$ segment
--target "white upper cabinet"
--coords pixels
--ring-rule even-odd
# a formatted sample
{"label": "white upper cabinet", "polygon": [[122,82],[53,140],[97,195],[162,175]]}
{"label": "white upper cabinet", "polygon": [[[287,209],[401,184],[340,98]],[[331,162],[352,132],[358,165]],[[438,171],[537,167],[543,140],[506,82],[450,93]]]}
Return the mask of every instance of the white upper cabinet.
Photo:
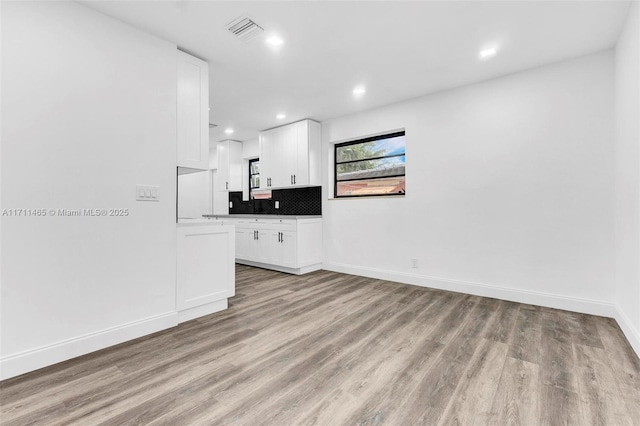
{"label": "white upper cabinet", "polygon": [[212,193],[212,210],[214,215],[229,215],[229,196],[227,191],[219,191],[218,189],[220,186],[218,177],[217,162],[215,166],[216,170],[211,170],[211,188],[213,188]]}
{"label": "white upper cabinet", "polygon": [[262,132],[260,137],[261,188],[283,188],[303,186],[321,186],[320,159],[320,123],[310,120],[304,120],[299,122]]}
{"label": "white upper cabinet", "polygon": [[192,169],[209,170],[209,139],[208,112],[209,96],[208,92],[209,86],[209,72],[207,63],[181,51],[177,51],[177,166]]}
{"label": "white upper cabinet", "polygon": [[216,191],[242,191],[242,143],[238,141],[227,140],[217,143],[217,159],[218,163],[217,184]]}

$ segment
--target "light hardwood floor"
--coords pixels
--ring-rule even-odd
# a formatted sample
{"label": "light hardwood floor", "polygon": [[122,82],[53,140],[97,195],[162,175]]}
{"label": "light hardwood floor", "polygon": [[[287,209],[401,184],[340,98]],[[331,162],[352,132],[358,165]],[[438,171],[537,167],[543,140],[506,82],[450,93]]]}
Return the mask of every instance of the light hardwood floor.
{"label": "light hardwood floor", "polygon": [[364,424],[413,425],[417,424],[640,425],[640,363],[615,322],[611,319],[322,271],[299,277],[260,269],[237,266],[237,294],[227,311],[185,323],[172,329],[97,352],[0,383],[1,425],[132,424],[177,425],[206,424],[270,425],[359,425]]}

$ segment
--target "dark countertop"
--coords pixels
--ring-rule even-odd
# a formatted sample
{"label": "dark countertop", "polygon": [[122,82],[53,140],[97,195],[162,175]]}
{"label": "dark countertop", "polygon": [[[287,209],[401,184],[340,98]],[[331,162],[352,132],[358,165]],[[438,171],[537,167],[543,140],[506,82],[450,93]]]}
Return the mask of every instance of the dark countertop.
{"label": "dark countertop", "polygon": [[203,217],[211,218],[230,219],[252,219],[256,218],[259,219],[261,218],[266,219],[317,219],[323,217],[320,215],[281,215],[259,214],[230,214],[228,215],[203,215]]}

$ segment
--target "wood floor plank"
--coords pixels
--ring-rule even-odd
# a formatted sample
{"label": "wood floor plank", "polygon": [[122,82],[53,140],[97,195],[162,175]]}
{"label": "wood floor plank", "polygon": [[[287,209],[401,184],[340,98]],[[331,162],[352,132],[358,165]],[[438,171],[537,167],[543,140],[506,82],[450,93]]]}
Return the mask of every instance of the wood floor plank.
{"label": "wood floor plank", "polygon": [[486,424],[493,425],[534,425],[539,423],[539,407],[538,409],[540,391],[539,386],[539,366],[520,359],[506,357],[499,384],[495,393],[491,410]]}
{"label": "wood floor plank", "polygon": [[540,383],[540,417],[537,423],[547,426],[564,425],[571,426],[581,426],[589,424],[584,419],[578,393],[570,391],[564,388]]}
{"label": "wood floor plank", "polygon": [[636,355],[625,337],[613,319],[607,318],[599,318],[596,324],[597,329],[612,369],[634,424],[640,425],[640,360]]}
{"label": "wood floor plank", "polygon": [[480,343],[485,330],[490,323],[496,312],[497,301],[494,299],[480,299],[476,304],[466,321],[461,317],[461,322],[457,327],[457,331],[447,345],[442,355],[449,359],[463,364],[467,364],[475,352]]}
{"label": "wood floor plank", "polygon": [[579,313],[568,312],[566,316],[569,322],[571,329],[571,337],[573,343],[586,346],[590,346],[602,349],[604,347],[597,329],[597,318],[591,315]]}
{"label": "wood floor plank", "polygon": [[584,420],[586,424],[599,425],[613,425],[622,426],[627,425],[632,426],[633,424],[622,393],[615,379],[606,354],[604,350],[588,345],[575,344],[574,349],[576,361],[580,401]]}
{"label": "wood floor plank", "polygon": [[508,343],[512,340],[515,326],[519,311],[519,304],[514,302],[500,300],[497,309],[497,314],[492,324],[485,330],[485,338],[502,343]]}
{"label": "wood floor plank", "polygon": [[460,425],[489,424],[495,393],[498,388],[509,348],[506,344],[487,339],[483,339],[474,354],[465,371],[463,378],[459,383],[439,423],[441,425]]}
{"label": "wood floor plank", "polygon": [[542,314],[539,310],[524,309],[520,309],[517,314],[516,323],[512,336],[509,353],[510,357],[536,364],[540,362],[538,349],[541,344],[542,330],[541,326]]}
{"label": "wood floor plank", "polygon": [[640,362],[615,322],[610,319],[326,271],[297,276],[240,265],[236,268],[237,296],[230,300],[229,309],[166,330],[5,381],[0,382],[0,424],[5,425],[116,425],[139,424],[168,425],[306,425],[505,424],[541,425],[578,424],[640,424]]}
{"label": "wood floor plank", "polygon": [[542,327],[540,359],[540,365],[542,369],[542,384],[564,389],[574,394],[578,393],[577,380],[574,365],[574,360],[570,327],[569,323],[564,312],[546,309],[542,313]]}

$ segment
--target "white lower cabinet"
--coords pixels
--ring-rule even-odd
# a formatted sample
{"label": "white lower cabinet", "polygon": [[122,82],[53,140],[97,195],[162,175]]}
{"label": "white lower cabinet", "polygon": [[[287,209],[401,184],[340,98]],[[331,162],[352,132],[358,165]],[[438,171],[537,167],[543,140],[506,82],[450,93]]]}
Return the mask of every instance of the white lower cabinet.
{"label": "white lower cabinet", "polygon": [[289,221],[289,223],[277,222],[273,224],[271,232],[271,242],[270,246],[271,252],[271,262],[276,265],[289,268],[296,268],[298,264],[297,259],[297,241],[296,222]]}
{"label": "white lower cabinet", "polygon": [[250,246],[249,248],[250,239],[255,238],[255,234],[248,228],[239,227],[236,225],[235,235],[236,237],[236,242],[235,257],[246,258],[249,254]]}
{"label": "white lower cabinet", "polygon": [[225,224],[178,224],[177,233],[177,309],[180,323],[186,321],[222,310],[228,307],[227,299],[235,295],[235,230],[233,225]]}
{"label": "white lower cabinet", "polygon": [[236,226],[236,262],[296,274],[301,274],[320,269],[322,260],[322,222],[321,218],[303,219],[257,219],[232,219]]}

